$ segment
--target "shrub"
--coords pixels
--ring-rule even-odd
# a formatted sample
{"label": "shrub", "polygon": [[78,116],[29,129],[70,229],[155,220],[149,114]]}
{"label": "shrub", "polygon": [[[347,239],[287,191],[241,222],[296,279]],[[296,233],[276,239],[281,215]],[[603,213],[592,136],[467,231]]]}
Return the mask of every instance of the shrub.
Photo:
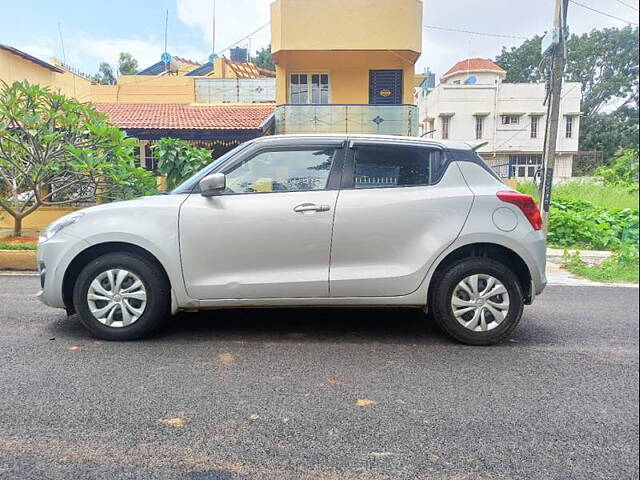
{"label": "shrub", "polygon": [[97,112],[88,104],[83,104],[38,85],[32,85],[25,81],[8,85],[3,82],[0,91],[0,206],[14,218],[14,234],[20,233],[23,218],[42,206],[95,201],[97,194],[106,199],[125,199],[156,192],[153,175],[134,165],[133,151],[136,141],[117,128],[109,125],[105,116]]}
{"label": "shrub", "polygon": [[638,191],[638,167],[639,163],[637,150],[630,149],[626,149],[613,158],[610,167],[601,167],[597,169],[596,174],[602,178],[605,185],[615,185],[622,186],[631,191]]}
{"label": "shrub", "polygon": [[196,147],[182,140],[170,138],[161,138],[153,148],[153,154],[158,163],[158,170],[167,177],[167,187],[171,190],[200,170],[210,163],[212,160],[210,151],[205,149]]}
{"label": "shrub", "polygon": [[576,247],[592,249],[602,249],[615,250],[621,248],[623,244],[632,244],[638,242],[638,210],[627,209],[617,210],[609,210],[595,206],[592,202],[584,201],[554,200],[550,211],[548,241],[552,245],[564,247]]}

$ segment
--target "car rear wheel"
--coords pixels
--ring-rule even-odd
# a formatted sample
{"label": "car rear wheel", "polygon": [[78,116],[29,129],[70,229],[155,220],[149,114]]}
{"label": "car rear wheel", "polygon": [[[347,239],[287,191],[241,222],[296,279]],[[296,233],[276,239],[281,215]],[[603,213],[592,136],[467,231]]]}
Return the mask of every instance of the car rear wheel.
{"label": "car rear wheel", "polygon": [[152,333],[170,314],[170,289],[163,273],[155,264],[138,255],[123,252],[106,254],[90,262],[81,272],[75,284],[73,298],[75,308],[84,326],[95,336],[108,340],[131,340],[141,338]]}
{"label": "car rear wheel", "polygon": [[439,327],[454,338],[463,343],[471,345],[488,345],[503,341],[509,337],[518,324],[522,316],[524,304],[522,288],[516,275],[506,266],[494,260],[486,258],[469,258],[455,263],[436,279],[431,304],[433,318]]}

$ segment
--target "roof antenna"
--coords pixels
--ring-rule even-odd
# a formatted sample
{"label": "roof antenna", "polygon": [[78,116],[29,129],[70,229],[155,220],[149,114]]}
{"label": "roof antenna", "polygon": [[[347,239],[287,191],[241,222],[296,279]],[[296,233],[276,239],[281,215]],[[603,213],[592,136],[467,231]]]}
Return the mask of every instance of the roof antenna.
{"label": "roof antenna", "polygon": [[168,34],[168,23],[169,9],[166,10],[165,25],[164,45],[164,52],[168,51],[167,50]]}
{"label": "roof antenna", "polygon": [[165,73],[169,71],[170,67],[171,57],[167,52],[168,42],[168,24],[169,10],[167,7],[166,12],[165,21],[164,44],[164,48],[163,52],[161,56],[161,61],[163,61],[165,65]]}
{"label": "roof antenna", "polygon": [[216,0],[213,0],[212,9],[213,9],[212,14],[213,12],[212,19],[212,52],[211,50],[212,55],[215,54],[215,48],[216,26]]}
{"label": "roof antenna", "polygon": [[60,22],[58,22],[58,27],[60,40],[62,51],[63,61],[66,65],[66,56],[64,44],[62,31]]}

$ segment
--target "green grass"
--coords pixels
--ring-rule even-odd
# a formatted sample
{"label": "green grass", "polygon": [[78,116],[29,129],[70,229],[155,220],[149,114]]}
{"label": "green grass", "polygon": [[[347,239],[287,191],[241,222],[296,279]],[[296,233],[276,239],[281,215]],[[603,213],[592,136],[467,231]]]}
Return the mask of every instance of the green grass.
{"label": "green grass", "polygon": [[[562,200],[577,201],[588,201],[599,207],[610,210],[631,209],[638,209],[639,195],[638,191],[632,192],[621,186],[607,186],[590,183],[581,184],[573,182],[557,186],[552,189],[552,199],[562,201]],[[531,182],[518,183],[517,189],[519,192],[531,195],[539,202],[539,195],[536,186]]]}
{"label": "green grass", "polygon": [[627,249],[615,253],[609,258],[605,260],[599,265],[590,265],[582,261],[578,253],[570,254],[566,251],[564,257],[563,267],[570,272],[581,277],[587,278],[594,281],[610,283],[622,282],[631,283],[638,283],[639,275],[638,252],[637,248]]}
{"label": "green grass", "polygon": [[632,192],[621,186],[598,185],[593,183],[580,184],[576,183],[568,183],[555,187],[552,193],[554,200],[573,200],[590,201],[595,205],[609,210],[630,208],[631,209],[638,209],[639,196],[638,191]]}
{"label": "green grass", "polygon": [[0,242],[0,250],[35,250],[37,249],[37,245],[28,243],[10,243]]}

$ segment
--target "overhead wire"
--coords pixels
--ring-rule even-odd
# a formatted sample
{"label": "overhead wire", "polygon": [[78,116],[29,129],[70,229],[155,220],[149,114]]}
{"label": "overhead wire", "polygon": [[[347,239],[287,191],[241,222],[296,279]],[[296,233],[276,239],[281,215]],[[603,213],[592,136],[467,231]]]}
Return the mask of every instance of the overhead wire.
{"label": "overhead wire", "polygon": [[591,7],[582,3],[578,2],[575,0],[569,0],[569,2],[582,7],[589,10],[607,17],[620,21],[633,25],[638,26],[638,23],[633,22],[613,15]]}

